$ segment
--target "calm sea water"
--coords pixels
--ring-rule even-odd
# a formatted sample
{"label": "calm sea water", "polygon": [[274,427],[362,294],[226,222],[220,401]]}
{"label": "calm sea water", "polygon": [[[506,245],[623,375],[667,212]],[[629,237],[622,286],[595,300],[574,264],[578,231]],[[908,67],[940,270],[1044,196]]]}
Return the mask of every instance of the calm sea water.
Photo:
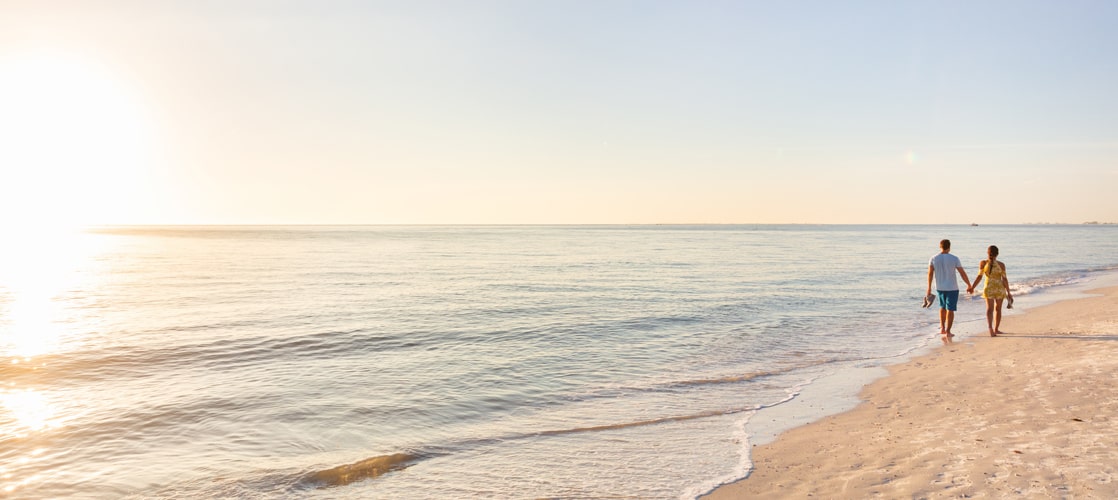
{"label": "calm sea water", "polygon": [[[0,491],[15,498],[93,497],[384,498],[692,497],[747,471],[750,440],[743,427],[793,400],[807,386],[842,377],[844,367],[887,364],[938,339],[935,311],[920,309],[928,261],[941,238],[950,238],[972,276],[987,244],[998,244],[1018,296],[1034,295],[1118,265],[1118,226],[559,226],[555,227],[467,227],[105,228],[59,238],[12,238],[0,267]],[[965,298],[959,314],[963,324],[981,317],[981,301]]]}

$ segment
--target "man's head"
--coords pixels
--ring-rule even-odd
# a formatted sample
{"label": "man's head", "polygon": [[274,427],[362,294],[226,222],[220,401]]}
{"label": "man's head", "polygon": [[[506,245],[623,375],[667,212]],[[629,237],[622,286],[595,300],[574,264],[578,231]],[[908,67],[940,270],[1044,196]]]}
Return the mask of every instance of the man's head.
{"label": "man's head", "polygon": [[944,240],[941,240],[940,245],[941,250],[945,252],[950,251],[951,244],[950,240],[946,239],[942,239]]}

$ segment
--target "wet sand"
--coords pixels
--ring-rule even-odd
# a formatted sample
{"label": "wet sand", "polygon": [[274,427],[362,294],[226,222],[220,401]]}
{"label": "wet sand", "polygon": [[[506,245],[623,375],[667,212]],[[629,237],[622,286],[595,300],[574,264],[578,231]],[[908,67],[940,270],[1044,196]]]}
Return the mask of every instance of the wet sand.
{"label": "wet sand", "polygon": [[1118,498],[1118,287],[1091,291],[1101,296],[1059,302],[1005,318],[1001,336],[964,338],[934,349],[932,353],[891,368],[889,376],[867,386],[861,395],[864,402],[854,409],[783,433],[775,442],[752,448],[753,472],[746,479],[721,487],[703,499],[773,498],[954,498],[989,497]]}

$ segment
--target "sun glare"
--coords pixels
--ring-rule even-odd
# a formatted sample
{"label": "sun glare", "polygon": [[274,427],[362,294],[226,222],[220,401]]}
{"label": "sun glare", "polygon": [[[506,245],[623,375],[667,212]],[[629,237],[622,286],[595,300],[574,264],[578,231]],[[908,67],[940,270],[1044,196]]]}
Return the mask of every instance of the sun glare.
{"label": "sun glare", "polygon": [[0,406],[9,413],[22,428],[28,431],[39,431],[58,426],[54,420],[54,413],[50,404],[40,393],[30,390],[0,390]]}
{"label": "sun glare", "polygon": [[96,270],[91,268],[104,248],[104,240],[97,235],[83,232],[43,232],[22,234],[18,238],[6,233],[5,245],[0,245],[0,362],[18,364],[37,363],[37,357],[56,352],[65,344],[73,344],[81,341],[81,336],[91,328],[85,320],[79,321],[65,299],[65,295],[75,290],[87,290],[97,285],[89,281],[95,277]]}
{"label": "sun glare", "polygon": [[60,54],[40,52],[0,58],[0,228],[55,228],[114,222],[132,208],[131,200],[142,185],[142,177],[151,152],[150,128],[139,99],[105,65]]}

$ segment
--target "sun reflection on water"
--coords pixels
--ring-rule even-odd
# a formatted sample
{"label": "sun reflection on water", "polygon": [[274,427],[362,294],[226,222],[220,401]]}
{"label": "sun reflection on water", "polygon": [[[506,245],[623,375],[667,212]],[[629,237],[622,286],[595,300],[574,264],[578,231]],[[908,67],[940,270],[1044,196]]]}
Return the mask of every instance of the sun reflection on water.
{"label": "sun reflection on water", "polygon": [[[17,489],[35,482],[41,478],[39,474],[22,477],[17,476],[11,469],[0,463],[0,492],[6,493],[10,494]],[[43,448],[37,448],[28,454],[14,461],[16,465],[25,465],[31,462],[35,458],[43,454],[46,450]]]}
{"label": "sun reflection on water", "polygon": [[37,432],[60,427],[57,420],[51,404],[42,394],[30,389],[0,391],[0,406],[5,410],[5,414],[11,418],[25,432]]}
{"label": "sun reflection on water", "polygon": [[58,347],[63,330],[56,320],[62,311],[60,305],[45,296],[32,294],[22,294],[10,303],[7,310],[7,327],[9,331],[4,346],[12,358],[12,363],[27,362],[35,357],[55,351]]}
{"label": "sun reflection on water", "polygon": [[[90,317],[76,297],[87,296],[99,286],[93,280],[103,272],[97,268],[97,257],[106,247],[106,237],[78,230],[62,230],[55,228],[16,229],[0,227],[4,242],[0,246],[0,363],[19,376],[6,380],[0,390],[0,441],[17,440],[61,428],[67,416],[63,414],[65,406],[49,388],[37,383],[36,371],[49,369],[48,356],[74,349],[91,330]],[[44,448],[17,453],[17,449],[4,450],[4,463],[0,463],[0,498],[42,479],[33,463],[41,458]]]}
{"label": "sun reflection on water", "polygon": [[88,286],[83,280],[89,276],[89,263],[98,250],[101,241],[95,235],[76,230],[31,230],[4,234],[8,243],[0,247],[0,359],[10,359],[13,363],[28,362],[33,358],[58,351],[68,335],[75,333],[74,325],[69,321],[73,315],[65,300],[65,293]]}

